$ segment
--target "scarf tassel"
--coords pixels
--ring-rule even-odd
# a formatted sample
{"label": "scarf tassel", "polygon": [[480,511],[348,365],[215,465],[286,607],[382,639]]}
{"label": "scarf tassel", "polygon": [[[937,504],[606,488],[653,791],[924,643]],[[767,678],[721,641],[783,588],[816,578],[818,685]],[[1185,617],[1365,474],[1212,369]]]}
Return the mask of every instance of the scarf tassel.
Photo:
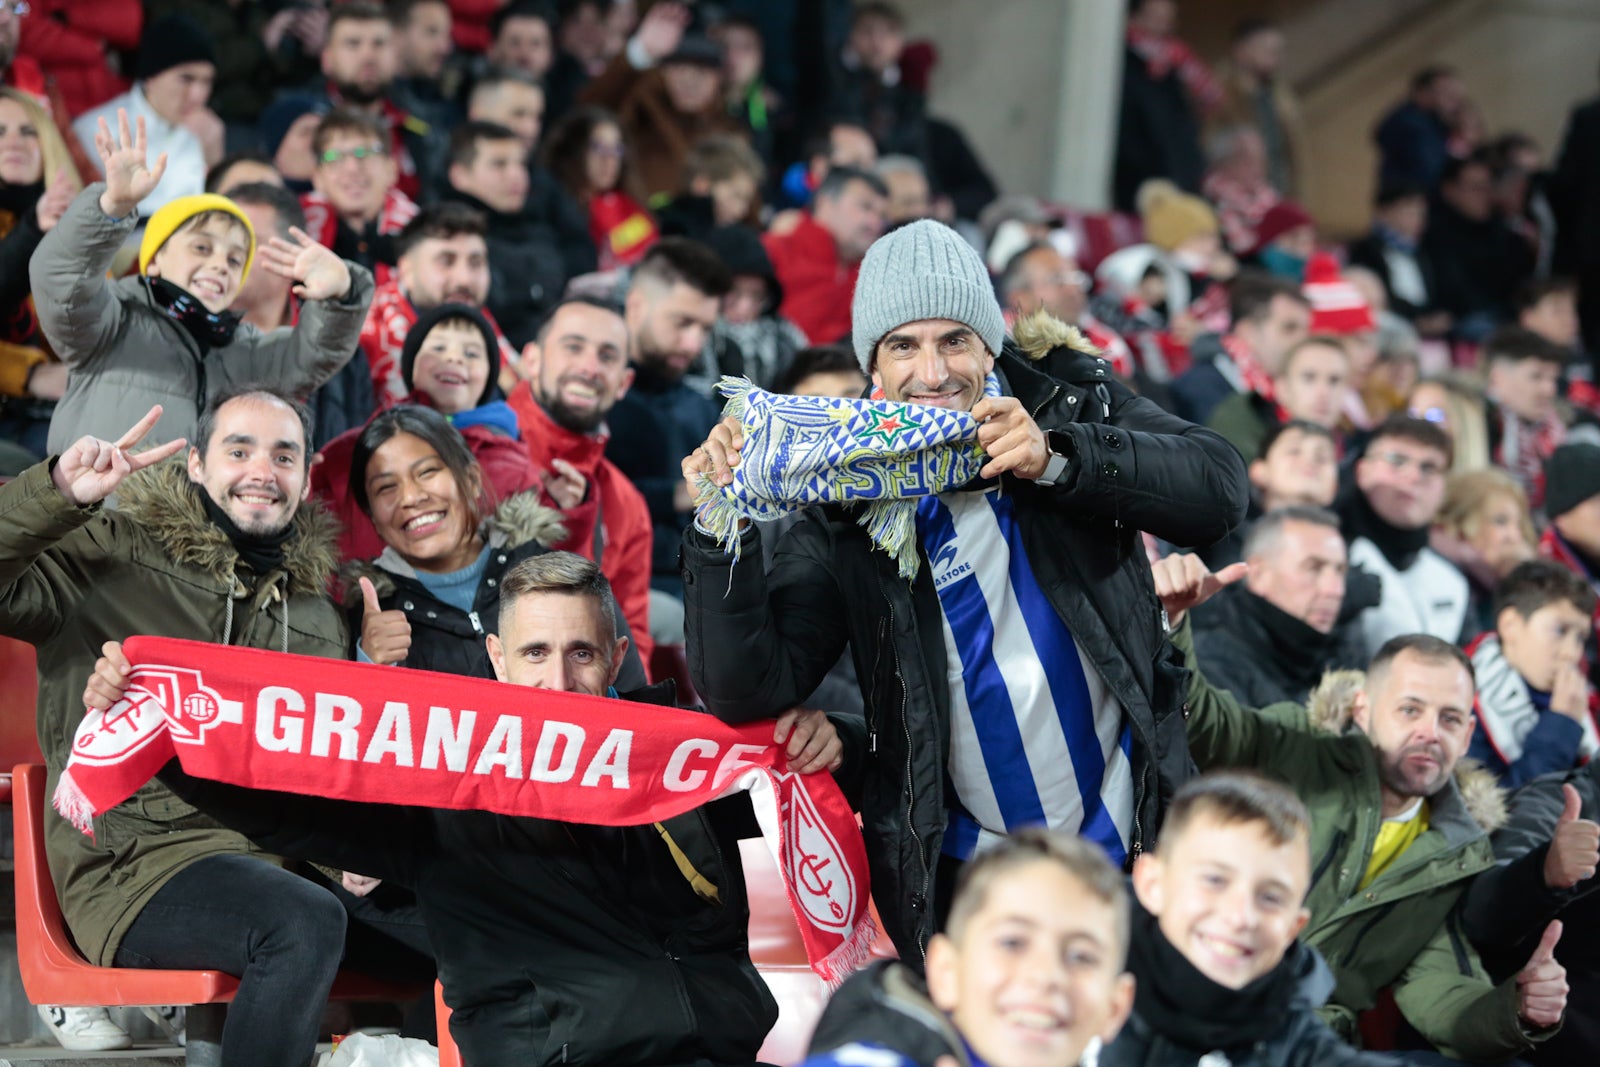
{"label": "scarf tassel", "polygon": [[93,806],[73,777],[70,768],[62,773],[52,797],[52,803],[55,809],[83,834],[93,836]]}

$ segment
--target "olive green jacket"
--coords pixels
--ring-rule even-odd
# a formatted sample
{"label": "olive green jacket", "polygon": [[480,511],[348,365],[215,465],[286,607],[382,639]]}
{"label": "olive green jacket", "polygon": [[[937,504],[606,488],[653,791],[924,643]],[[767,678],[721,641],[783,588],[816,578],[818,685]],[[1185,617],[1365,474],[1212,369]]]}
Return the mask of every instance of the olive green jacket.
{"label": "olive green jacket", "polygon": [[1192,756],[1200,768],[1251,767],[1280,778],[1294,787],[1312,813],[1310,918],[1301,937],[1325,956],[1338,983],[1323,1013],[1330,1025],[1349,1040],[1358,1041],[1357,1014],[1372,1007],[1383,989],[1390,988],[1404,1017],[1428,1040],[1449,1055],[1468,1060],[1501,1060],[1520,1053],[1554,1030],[1530,1031],[1518,1017],[1515,977],[1494,987],[1463,933],[1459,906],[1473,876],[1495,864],[1487,833],[1505,820],[1505,799],[1484,771],[1469,763],[1459,766],[1455,778],[1431,798],[1429,828],[1364,890],[1360,888],[1382,820],[1378,757],[1366,736],[1348,722],[1363,676],[1355,671],[1328,675],[1306,708],[1288,702],[1250,710],[1203,678],[1186,621],[1172,636],[1193,671],[1186,722]]}
{"label": "olive green jacket", "polygon": [[[179,457],[134,475],[118,486],[118,509],[73,506],[50,479],[54,456],[0,489],[0,632],[36,646],[39,682],[37,731],[52,793],[67,759],[75,729],[83,716],[82,693],[104,642],[142,633],[343,659],[346,643],[343,617],[323,593],[334,563],[332,522],[319,506],[303,505],[295,520],[299,532],[285,547],[286,567],[261,579],[235,570],[236,552],[222,531],[210,521]],[[207,855],[260,851],[154,782],[95,820],[93,838],[80,833],[53,811],[46,812],[45,836],[51,871],[66,921],[81,951],[97,965],[111,965],[121,938],[146,903],[178,870]]]}

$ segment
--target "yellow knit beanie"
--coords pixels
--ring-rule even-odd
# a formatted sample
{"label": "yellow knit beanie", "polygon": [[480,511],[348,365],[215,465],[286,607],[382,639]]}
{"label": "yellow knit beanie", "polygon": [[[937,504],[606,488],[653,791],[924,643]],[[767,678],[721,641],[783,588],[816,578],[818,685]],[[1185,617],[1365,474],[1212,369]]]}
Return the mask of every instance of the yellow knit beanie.
{"label": "yellow knit beanie", "polygon": [[213,211],[225,212],[239,221],[248,235],[248,251],[240,281],[242,287],[250,271],[256,249],[256,236],[250,220],[234,201],[222,195],[207,193],[177,198],[160,208],[147,222],[140,246],[138,263],[141,274],[147,273],[149,265],[154,256],[172,235],[191,218],[202,213]]}
{"label": "yellow knit beanie", "polygon": [[1171,182],[1163,179],[1153,179],[1141,185],[1137,197],[1137,206],[1142,217],[1146,240],[1165,251],[1172,251],[1193,237],[1219,233],[1219,225],[1214,211],[1204,199],[1184,192]]}

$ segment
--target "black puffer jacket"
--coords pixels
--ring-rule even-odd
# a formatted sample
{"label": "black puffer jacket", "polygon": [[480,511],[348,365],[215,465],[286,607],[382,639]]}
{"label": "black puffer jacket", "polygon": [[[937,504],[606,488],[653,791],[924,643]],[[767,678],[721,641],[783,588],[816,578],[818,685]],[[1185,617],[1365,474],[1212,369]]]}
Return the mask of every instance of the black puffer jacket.
{"label": "black puffer jacket", "polygon": [[[925,560],[912,584],[899,577],[894,559],[874,547],[851,510],[813,508],[781,541],[768,574],[757,564],[736,565],[714,540],[689,527],[682,552],[689,670],[710,711],[729,723],[776,717],[812,692],[848,644],[866,704],[865,739],[845,731],[849,758],[864,758],[863,818],[875,901],[902,958],[919,969],[934,925],[933,876],[946,822],[944,791],[949,739],[950,691],[938,598]],[[1244,464],[1218,435],[1177,419],[1117,384],[1103,360],[1051,353],[1067,380],[1049,378],[1010,348],[995,363],[1005,393],[1016,396],[1073,462],[1061,482],[1052,487],[1006,478],[1021,518],[1024,543],[1041,588],[1121,705],[1132,728],[1133,852],[1153,842],[1166,803],[1191,770],[1181,710],[1188,678],[1166,636],[1139,530],[1184,545],[1212,543],[1242,518],[1248,491]],[[758,532],[751,527],[742,546],[745,560],[759,560]],[[1042,337],[1052,349],[1065,330]]]}
{"label": "black puffer jacket", "polygon": [[[748,957],[749,910],[736,840],[753,820],[745,794],[719,801],[661,823],[690,864],[717,888],[718,902],[707,902],[690,887],[656,825],[610,828],[466,811],[378,805],[248,789],[188,777],[174,760],[160,779],[185,800],[258,843],[297,858],[380,877],[414,889],[436,953],[453,1035],[469,1067],[510,1064],[691,1065],[750,1064],[777,1016],[777,1004]],[[672,704],[671,682],[624,697],[644,703]]]}
{"label": "black puffer jacket", "polygon": [[1246,707],[1264,707],[1284,701],[1304,704],[1326,670],[1364,668],[1359,628],[1349,624],[1324,635],[1239,584],[1229,588],[1194,613],[1195,647],[1211,683],[1230,691]]}
{"label": "black puffer jacket", "polygon": [[[373,562],[352,564],[344,570],[345,590],[344,599],[352,642],[351,659],[361,633],[364,605],[357,579],[364,576],[372,580],[382,610],[403,610],[410,624],[412,643],[402,667],[483,678],[495,678],[483,637],[498,631],[499,585],[506,572],[523,560],[543,553],[562,536],[559,513],[540,504],[535,491],[515,495],[502,502],[488,522],[487,541],[491,550],[470,614],[435,598],[417,577],[414,569],[389,547]],[[624,691],[640,688],[648,681],[624,618],[617,614],[618,633],[631,639],[616,686]]]}

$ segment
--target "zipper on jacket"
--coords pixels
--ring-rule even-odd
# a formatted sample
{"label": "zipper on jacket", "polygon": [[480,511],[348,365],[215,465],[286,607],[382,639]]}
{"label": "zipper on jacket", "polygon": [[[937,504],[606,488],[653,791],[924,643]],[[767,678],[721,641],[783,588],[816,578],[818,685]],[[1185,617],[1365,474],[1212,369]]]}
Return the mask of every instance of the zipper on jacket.
{"label": "zipper on jacket", "polygon": [[1060,384],[1053,384],[1049,393],[1037,406],[1029,415],[1036,421],[1040,412],[1058,395],[1061,389]]}
{"label": "zipper on jacket", "polygon": [[[1134,861],[1138,858],[1142,851],[1142,841],[1143,835],[1140,818],[1141,798],[1135,797],[1132,813],[1132,841],[1126,867],[1131,870]],[[1145,773],[1141,776],[1142,780],[1148,780],[1149,771],[1147,767]]]}
{"label": "zipper on jacket", "polygon": [[1354,958],[1361,943],[1372,929],[1392,912],[1399,902],[1392,901],[1377,909],[1376,911],[1358,931],[1342,955],[1343,962],[1347,967]]}
{"label": "zipper on jacket", "polygon": [[868,754],[876,754],[878,750],[878,716],[874,710],[879,704],[877,691],[879,670],[885,645],[887,640],[887,623],[880,619],[871,676],[872,693],[865,710],[868,730]]}
{"label": "zipper on jacket", "polygon": [[[902,672],[898,650],[894,645],[895,618],[892,599],[889,599],[889,644],[894,654],[895,676],[901,692],[900,719],[906,743],[906,758],[905,769],[907,826],[916,844],[924,876],[922,888],[919,894],[925,909],[930,906],[929,895],[931,872],[924,842],[916,828],[914,818],[915,792],[912,761],[913,743],[908,720],[908,689]],[[920,956],[926,963],[926,945],[920,936],[917,941]]]}
{"label": "zipper on jacket", "polygon": [[1310,886],[1314,888],[1331,866],[1344,842],[1346,832],[1341,828],[1334,834],[1327,852],[1312,874]]}

